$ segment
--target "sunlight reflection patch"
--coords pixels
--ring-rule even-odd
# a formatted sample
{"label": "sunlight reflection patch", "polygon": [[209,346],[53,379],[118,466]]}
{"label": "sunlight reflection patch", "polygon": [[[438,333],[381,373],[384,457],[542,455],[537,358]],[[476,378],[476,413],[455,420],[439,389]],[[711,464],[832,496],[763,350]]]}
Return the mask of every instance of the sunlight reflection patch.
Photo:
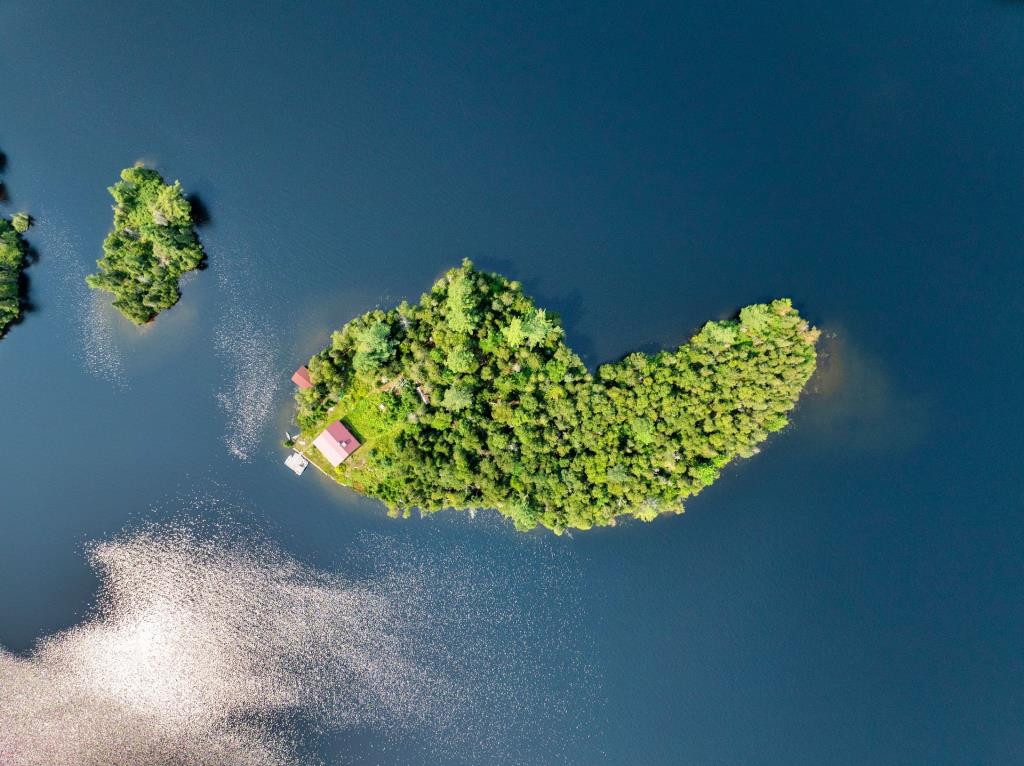
{"label": "sunlight reflection patch", "polygon": [[424,668],[407,646],[416,646],[417,624],[426,616],[392,608],[386,597],[387,581],[356,585],[300,565],[267,544],[231,546],[224,539],[204,540],[180,529],[155,531],[94,547],[91,558],[105,585],[96,614],[80,626],[42,642],[30,658],[22,660],[0,650],[0,762],[7,766],[70,764],[291,764],[297,753],[290,723],[302,718],[330,726],[389,722],[398,728],[426,720],[442,722],[458,696],[454,684]]}

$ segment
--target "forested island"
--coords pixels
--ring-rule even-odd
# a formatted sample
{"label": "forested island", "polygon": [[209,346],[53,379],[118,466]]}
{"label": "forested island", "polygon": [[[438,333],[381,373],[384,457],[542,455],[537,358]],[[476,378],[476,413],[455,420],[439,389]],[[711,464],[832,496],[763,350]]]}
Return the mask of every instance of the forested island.
{"label": "forested island", "polygon": [[31,218],[25,213],[16,213],[9,219],[0,217],[0,338],[4,335],[12,323],[20,318],[22,310],[22,290],[21,286],[22,270],[26,264],[28,253],[28,246],[22,235],[31,226]]}
{"label": "forested island", "polygon": [[[743,308],[735,321],[708,322],[687,344],[670,353],[632,354],[591,374],[565,343],[558,319],[535,306],[516,282],[477,270],[467,261],[441,278],[419,303],[358,316],[332,335],[331,345],[313,357],[298,379],[297,420],[302,431],[294,446],[336,480],[383,501],[393,514],[458,509],[495,508],[523,531],[541,525],[555,531],[613,525],[620,515],[650,520],[663,513],[682,513],[684,500],[714,482],[723,467],[738,457],[752,457],[769,434],[782,428],[815,366],[818,331],[801,318],[786,298]],[[328,460],[311,442],[337,420],[347,427],[356,451]]]}
{"label": "forested island", "polygon": [[86,277],[89,287],[108,291],[115,296],[113,304],[125,317],[140,325],[152,320],[162,311],[175,305],[181,297],[179,279],[182,274],[200,267],[204,259],[204,251],[195,232],[192,207],[179,182],[167,184],[156,170],[137,166],[121,171],[121,181],[108,189],[114,200],[114,227],[103,243],[104,256],[96,262],[101,272]]}

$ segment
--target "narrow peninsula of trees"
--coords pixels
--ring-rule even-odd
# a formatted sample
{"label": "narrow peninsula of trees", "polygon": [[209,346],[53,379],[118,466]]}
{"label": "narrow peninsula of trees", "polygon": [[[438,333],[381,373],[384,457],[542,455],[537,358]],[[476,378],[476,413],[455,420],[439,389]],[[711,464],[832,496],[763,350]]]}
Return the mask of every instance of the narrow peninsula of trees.
{"label": "narrow peninsula of trees", "polygon": [[[753,456],[770,433],[781,429],[815,367],[818,332],[799,316],[787,299],[745,307],[733,321],[709,322],[684,347],[650,356],[636,352],[591,374],[564,342],[559,320],[534,305],[516,282],[477,270],[468,261],[442,278],[415,306],[404,303],[392,311],[374,310],[347,323],[308,364],[310,387],[297,392],[300,449],[337,480],[384,501],[393,513],[431,512],[446,508],[496,508],[523,531],[539,524],[557,532],[610,525],[621,515],[650,520],[663,513],[681,513],[685,500],[713,482],[730,461]],[[326,425],[341,418],[363,446],[334,469],[309,444]]]}
{"label": "narrow peninsula of trees", "polygon": [[121,180],[108,190],[117,202],[114,206],[114,227],[103,243],[104,256],[96,262],[101,272],[86,277],[89,287],[108,291],[116,297],[112,305],[135,324],[143,324],[153,319],[162,311],[175,305],[180,297],[179,279],[182,274],[200,267],[204,259],[204,251],[194,230],[191,205],[183,193],[180,183],[167,184],[157,171],[141,167],[133,167],[121,171]]}

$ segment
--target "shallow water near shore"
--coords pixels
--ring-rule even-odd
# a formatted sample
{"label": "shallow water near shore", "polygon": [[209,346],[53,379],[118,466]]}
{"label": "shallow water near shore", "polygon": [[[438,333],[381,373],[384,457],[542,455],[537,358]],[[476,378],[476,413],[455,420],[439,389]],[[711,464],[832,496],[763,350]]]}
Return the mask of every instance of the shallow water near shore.
{"label": "shallow water near shore", "polygon": [[[130,755],[140,764],[213,760],[244,763],[981,764],[1024,759],[1024,607],[1017,593],[1024,571],[1019,397],[1024,271],[1024,7],[996,2],[900,8],[883,3],[734,9],[721,4],[564,10],[450,4],[417,10],[315,3],[295,8],[15,2],[5,4],[0,46],[7,100],[0,131],[9,206],[37,217],[28,238],[41,257],[28,271],[34,308],[0,343],[0,413],[8,440],[0,473],[0,701],[25,695],[50,709],[0,709],[0,759],[28,751],[99,763]],[[560,314],[571,346],[591,365],[683,342],[702,323],[768,297],[787,296],[823,331],[820,365],[788,427],[691,503],[685,516],[566,536],[518,535],[491,512],[391,521],[377,503],[284,467],[280,443],[291,423],[289,374],[356,313],[417,297],[463,256],[520,281],[540,305]],[[209,268],[186,279],[180,304],[140,331],[84,286],[112,217],[106,187],[141,157],[203,201]],[[123,733],[122,741],[49,739],[37,727],[57,710],[86,712]]]}

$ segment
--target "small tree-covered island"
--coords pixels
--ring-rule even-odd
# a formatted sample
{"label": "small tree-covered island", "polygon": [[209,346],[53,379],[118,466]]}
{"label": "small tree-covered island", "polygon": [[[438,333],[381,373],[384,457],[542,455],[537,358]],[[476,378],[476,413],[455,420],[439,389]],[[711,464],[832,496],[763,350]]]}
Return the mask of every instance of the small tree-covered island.
{"label": "small tree-covered island", "polygon": [[12,323],[18,320],[22,311],[22,288],[21,281],[22,271],[27,262],[28,246],[22,235],[31,226],[31,218],[25,213],[16,213],[9,219],[0,216],[0,337],[4,336]]}
{"label": "small tree-covered island", "polygon": [[200,268],[204,259],[204,251],[194,230],[192,208],[179,183],[167,184],[157,171],[139,166],[121,171],[121,181],[108,189],[116,202],[114,206],[114,227],[103,243],[104,256],[96,262],[101,272],[86,277],[88,286],[112,293],[116,297],[112,305],[135,324],[141,325],[153,320],[160,312],[175,305],[181,297],[179,279],[183,273]]}
{"label": "small tree-covered island", "polygon": [[672,352],[632,354],[591,374],[565,343],[559,321],[522,294],[520,283],[477,270],[468,262],[446,274],[417,304],[358,316],[332,335],[332,343],[296,373],[299,434],[293,446],[335,480],[383,501],[393,514],[458,509],[496,508],[522,531],[541,525],[556,532],[612,525],[620,515],[650,520],[663,513],[682,513],[684,501],[715,481],[723,467],[738,457],[752,457],[769,434],[781,429],[815,367],[818,331],[801,318],[786,298],[743,308],[736,320],[707,323],[687,344]]}

